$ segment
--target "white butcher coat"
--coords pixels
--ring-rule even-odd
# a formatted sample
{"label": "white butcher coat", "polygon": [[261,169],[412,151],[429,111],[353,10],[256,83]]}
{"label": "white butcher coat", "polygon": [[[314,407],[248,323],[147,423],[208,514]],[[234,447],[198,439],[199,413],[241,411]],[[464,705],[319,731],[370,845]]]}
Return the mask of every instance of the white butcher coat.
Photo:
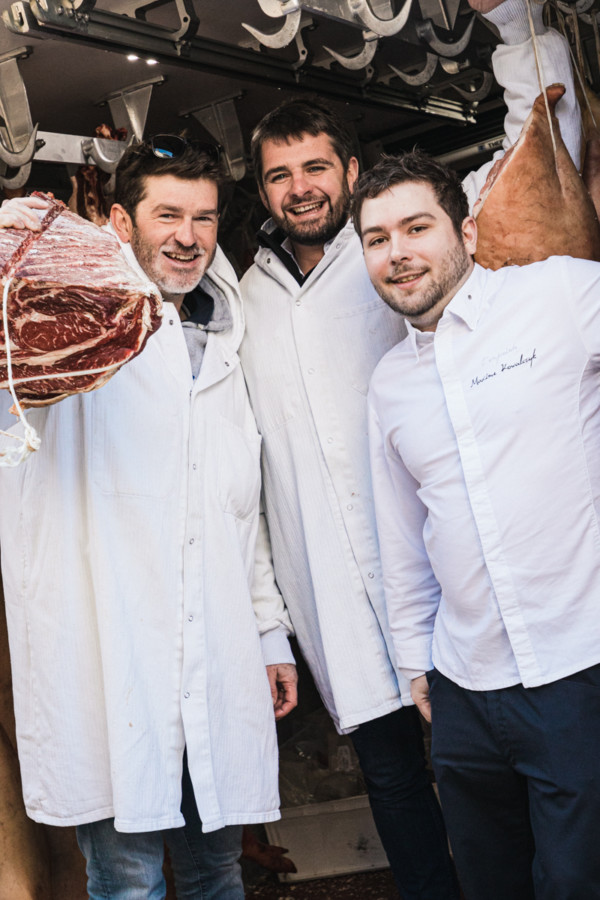
{"label": "white butcher coat", "polygon": [[[250,396],[263,442],[263,477],[265,508],[268,520],[277,582],[288,608],[298,640],[324,702],[338,729],[344,732],[411,702],[408,681],[396,670],[385,606],[369,469],[366,404],[368,381],[379,359],[406,335],[403,320],[383,303],[373,289],[364,264],[361,245],[351,222],[327,245],[326,253],[301,287],[274,252],[262,247],[241,283],[245,303],[246,333],[240,352]],[[505,122],[509,140],[514,143],[538,91],[531,42],[498,48],[493,56],[496,79],[505,86],[509,113]],[[565,81],[572,86],[568,51],[557,32],[539,36],[548,81]],[[491,163],[464,181],[471,205],[476,199]],[[572,98],[564,110],[575,119]],[[572,152],[577,153],[577,139],[570,141]]]}
{"label": "white butcher coat", "polygon": [[115,816],[117,829],[125,832],[158,830],[185,824],[180,812],[182,753],[185,744],[198,808],[206,832],[234,824],[278,819],[277,754],[274,716],[264,663],[285,661],[276,648],[282,633],[285,645],[285,615],[267,569],[256,587],[256,610],[271,653],[264,658],[250,596],[260,488],[260,440],[251,411],[237,353],[244,325],[236,276],[220,249],[208,275],[229,299],[234,321],[231,331],[210,333],[199,377],[193,384],[188,352],[176,308],[166,302],[162,325],[138,357],[119,371],[105,387],[27,414],[42,438],[42,448],[17,469],[0,469],[0,537],[14,686],[18,747],[27,813],[38,822],[67,826]]}

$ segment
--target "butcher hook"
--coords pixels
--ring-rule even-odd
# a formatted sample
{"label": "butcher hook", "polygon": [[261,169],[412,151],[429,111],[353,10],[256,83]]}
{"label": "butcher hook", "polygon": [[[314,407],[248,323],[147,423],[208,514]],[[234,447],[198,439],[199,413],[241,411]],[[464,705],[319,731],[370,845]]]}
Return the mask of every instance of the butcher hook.
{"label": "butcher hook", "polygon": [[473,90],[467,90],[460,88],[457,84],[452,84],[451,87],[459,93],[464,98],[470,101],[479,101],[485,98],[488,94],[493,84],[494,79],[492,74],[489,72],[481,72],[482,80],[480,86]]}
{"label": "butcher hook", "polygon": [[427,52],[425,66],[418,73],[411,75],[388,63],[393,72],[408,84],[414,86],[419,86],[428,83],[437,68],[438,61],[438,57],[434,54]]}
{"label": "butcher hook", "polygon": [[[292,12],[287,15],[284,23],[280,29],[273,33],[265,33],[245,23],[241,23],[246,30],[263,45],[272,49],[280,49],[289,45],[295,38],[299,28],[302,11],[298,10]],[[281,16],[281,11],[277,14]]]}
{"label": "butcher hook", "polygon": [[454,57],[460,55],[466,48],[469,42],[475,21],[475,15],[473,15],[470,20],[462,36],[456,42],[443,42],[437,35],[433,23],[431,19],[426,19],[422,22],[416,24],[416,31],[419,38],[427,43],[438,55],[448,57]]}
{"label": "butcher hook", "polygon": [[349,70],[359,70],[368,66],[373,59],[378,47],[378,41],[374,34],[371,39],[366,37],[371,32],[364,32],[363,35],[365,41],[363,49],[357,54],[349,57],[339,53],[324,45],[323,49],[333,57],[336,61]]}
{"label": "butcher hook", "polygon": [[102,142],[97,138],[90,138],[81,142],[82,151],[89,160],[103,171],[109,174],[114,174],[126,147],[133,140],[133,136],[127,144],[120,141]]}
{"label": "butcher hook", "polygon": [[404,6],[396,16],[390,19],[382,19],[374,14],[368,0],[348,0],[350,9],[355,17],[366,26],[367,30],[372,32],[379,37],[385,37],[395,35],[403,29],[408,20],[412,4],[412,0],[405,0]]}
{"label": "butcher hook", "polygon": [[28,140],[21,150],[15,152],[6,146],[0,134],[0,161],[4,163],[11,168],[19,168],[31,162],[36,151],[36,140],[38,128],[38,124],[36,124]]}
{"label": "butcher hook", "polygon": [[28,163],[20,168],[12,178],[8,178],[4,176],[0,176],[0,186],[11,189],[19,189],[25,185],[30,177],[31,169],[31,163]]}

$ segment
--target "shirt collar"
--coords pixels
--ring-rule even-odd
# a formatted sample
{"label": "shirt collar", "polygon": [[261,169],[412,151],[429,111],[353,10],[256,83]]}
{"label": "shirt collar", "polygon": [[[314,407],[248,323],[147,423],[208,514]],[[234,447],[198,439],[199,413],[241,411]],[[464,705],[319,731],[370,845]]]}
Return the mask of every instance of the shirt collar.
{"label": "shirt collar", "polygon": [[200,283],[190,292],[185,295],[182,302],[182,308],[186,317],[186,321],[195,324],[199,324],[206,325],[212,318],[215,303],[214,298]]}
{"label": "shirt collar", "polygon": [[[285,234],[282,229],[275,225],[274,220],[270,219],[263,224],[257,235],[259,245],[274,252],[301,287],[312,273],[316,266],[305,274],[301,272],[293,253],[293,249],[289,238]],[[324,245],[324,258],[335,241],[339,244],[340,239],[347,240],[354,227],[350,219],[335,236]]]}
{"label": "shirt collar", "polygon": [[475,263],[473,270],[466,281],[456,293],[444,311],[442,320],[451,316],[461,319],[471,331],[475,330],[479,321],[483,307],[487,275],[487,270]]}

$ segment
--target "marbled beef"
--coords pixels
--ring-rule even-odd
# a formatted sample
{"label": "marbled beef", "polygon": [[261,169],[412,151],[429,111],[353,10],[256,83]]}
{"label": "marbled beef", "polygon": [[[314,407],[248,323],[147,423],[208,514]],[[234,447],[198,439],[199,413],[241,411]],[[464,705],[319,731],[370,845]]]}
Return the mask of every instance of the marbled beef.
{"label": "marbled beef", "polygon": [[[56,402],[73,393],[89,391],[101,386],[124,364],[140,352],[149,336],[160,324],[161,296],[151,281],[144,281],[126,262],[115,237],[69,211],[62,202],[40,194],[51,206],[41,213],[42,232],[6,228],[0,231],[0,285],[2,298],[8,281],[7,310],[13,380],[22,407],[41,406]],[[5,332],[0,316],[0,389],[8,386]]]}

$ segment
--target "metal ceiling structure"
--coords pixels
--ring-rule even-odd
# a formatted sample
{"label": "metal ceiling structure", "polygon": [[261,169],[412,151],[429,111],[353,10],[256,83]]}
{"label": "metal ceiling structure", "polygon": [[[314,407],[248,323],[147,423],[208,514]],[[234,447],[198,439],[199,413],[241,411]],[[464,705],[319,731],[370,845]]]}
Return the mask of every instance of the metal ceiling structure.
{"label": "metal ceiling structure", "polygon": [[[186,123],[192,133],[212,136],[224,146],[231,177],[238,182],[246,176],[248,136],[256,122],[285,96],[312,93],[329,99],[353,127],[367,164],[383,149],[393,150],[418,142],[439,155],[450,153],[467,164],[475,154],[491,152],[500,141],[503,104],[489,65],[496,39],[493,28],[471,10],[465,0],[228,0],[101,0],[0,0],[0,115],[0,181],[15,189],[29,180],[32,161],[93,162],[107,171],[113,170],[123,146],[93,137],[97,125],[106,120],[137,138],[148,132],[180,130]],[[600,44],[595,0],[567,4],[556,1],[552,15],[560,18],[592,83],[598,82]]]}

